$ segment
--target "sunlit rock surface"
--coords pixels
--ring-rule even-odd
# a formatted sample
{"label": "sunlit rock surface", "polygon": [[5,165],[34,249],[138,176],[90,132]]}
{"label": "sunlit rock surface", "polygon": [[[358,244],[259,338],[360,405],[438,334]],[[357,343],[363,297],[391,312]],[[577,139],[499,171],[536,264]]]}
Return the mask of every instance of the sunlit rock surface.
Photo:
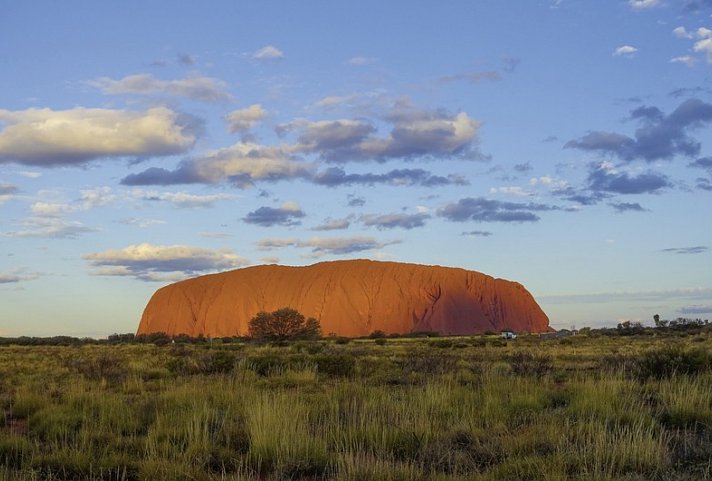
{"label": "sunlit rock surface", "polygon": [[163,332],[170,335],[185,334],[192,336],[221,337],[247,335],[249,320],[260,311],[272,311],[284,307],[295,308],[307,317],[314,317],[320,321],[324,335],[363,336],[380,329],[386,333],[405,333],[417,331],[438,331],[443,334],[470,334],[509,329],[516,331],[543,332],[549,329],[549,320],[532,296],[521,284],[458,268],[363,260],[349,260],[320,263],[303,267],[264,265],[197,277],[163,287],[153,295],[144,311],[137,334]]}

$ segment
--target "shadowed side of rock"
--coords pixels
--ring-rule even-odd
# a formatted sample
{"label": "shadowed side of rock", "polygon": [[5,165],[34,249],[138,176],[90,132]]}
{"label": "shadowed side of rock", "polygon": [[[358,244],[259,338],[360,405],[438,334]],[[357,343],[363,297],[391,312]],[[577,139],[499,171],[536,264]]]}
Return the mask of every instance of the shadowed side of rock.
{"label": "shadowed side of rock", "polygon": [[542,332],[548,330],[548,319],[529,292],[519,283],[494,278],[477,272],[454,268],[362,260],[326,262],[304,267],[258,266],[194,278],[163,287],[154,294],[145,309],[137,333],[165,332],[170,335],[185,334],[193,336],[227,337],[247,334],[249,320],[258,312],[290,307],[319,320],[324,334],[333,333],[342,336],[364,336],[378,329],[388,333],[405,333],[417,331],[437,331],[443,334],[470,334],[507,329],[518,331]]}

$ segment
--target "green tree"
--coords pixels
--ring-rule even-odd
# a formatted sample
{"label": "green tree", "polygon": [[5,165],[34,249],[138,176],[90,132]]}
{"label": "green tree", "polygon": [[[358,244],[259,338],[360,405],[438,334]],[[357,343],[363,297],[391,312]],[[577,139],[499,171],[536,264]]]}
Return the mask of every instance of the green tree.
{"label": "green tree", "polygon": [[311,318],[307,319],[295,309],[286,307],[270,312],[260,312],[249,321],[249,330],[250,336],[256,339],[266,340],[305,339],[312,339],[321,337],[321,327],[318,320]]}

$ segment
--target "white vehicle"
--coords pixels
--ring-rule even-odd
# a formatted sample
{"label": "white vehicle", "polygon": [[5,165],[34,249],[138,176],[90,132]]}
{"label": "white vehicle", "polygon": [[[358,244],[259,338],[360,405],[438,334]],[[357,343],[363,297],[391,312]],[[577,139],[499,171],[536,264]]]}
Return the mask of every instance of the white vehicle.
{"label": "white vehicle", "polygon": [[503,331],[501,335],[503,339],[516,339],[517,337],[516,333],[515,333],[511,331]]}

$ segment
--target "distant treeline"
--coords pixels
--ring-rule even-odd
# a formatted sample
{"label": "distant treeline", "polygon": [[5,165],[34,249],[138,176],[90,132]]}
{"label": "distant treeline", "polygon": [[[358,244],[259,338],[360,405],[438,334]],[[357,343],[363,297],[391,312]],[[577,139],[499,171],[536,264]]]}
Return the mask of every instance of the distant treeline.
{"label": "distant treeline", "polygon": [[[193,337],[184,334],[173,336],[163,333],[156,333],[136,335],[132,333],[116,334],[109,335],[106,339],[98,339],[87,337],[58,336],[46,337],[0,337],[0,346],[16,345],[31,346],[69,346],[127,344],[152,344],[156,345],[177,344],[226,344],[242,342],[254,342],[252,338],[245,336],[238,336],[211,338],[201,335]],[[572,335],[605,336],[653,335],[665,333],[679,332],[689,334],[695,334],[705,330],[712,329],[708,319],[677,318],[673,320],[660,320],[656,319],[655,326],[644,326],[639,322],[626,321],[618,324],[616,328],[595,328],[585,327],[578,330],[563,329],[555,333],[549,333],[541,334],[542,337],[555,337]],[[387,334],[382,331],[375,331],[370,334],[356,339],[432,338],[442,336],[436,331],[420,331],[403,334]],[[331,334],[324,339],[331,339],[339,343],[347,343],[352,339]],[[487,331],[482,335],[487,336],[499,335],[499,332]],[[519,332],[519,336],[528,334]]]}

